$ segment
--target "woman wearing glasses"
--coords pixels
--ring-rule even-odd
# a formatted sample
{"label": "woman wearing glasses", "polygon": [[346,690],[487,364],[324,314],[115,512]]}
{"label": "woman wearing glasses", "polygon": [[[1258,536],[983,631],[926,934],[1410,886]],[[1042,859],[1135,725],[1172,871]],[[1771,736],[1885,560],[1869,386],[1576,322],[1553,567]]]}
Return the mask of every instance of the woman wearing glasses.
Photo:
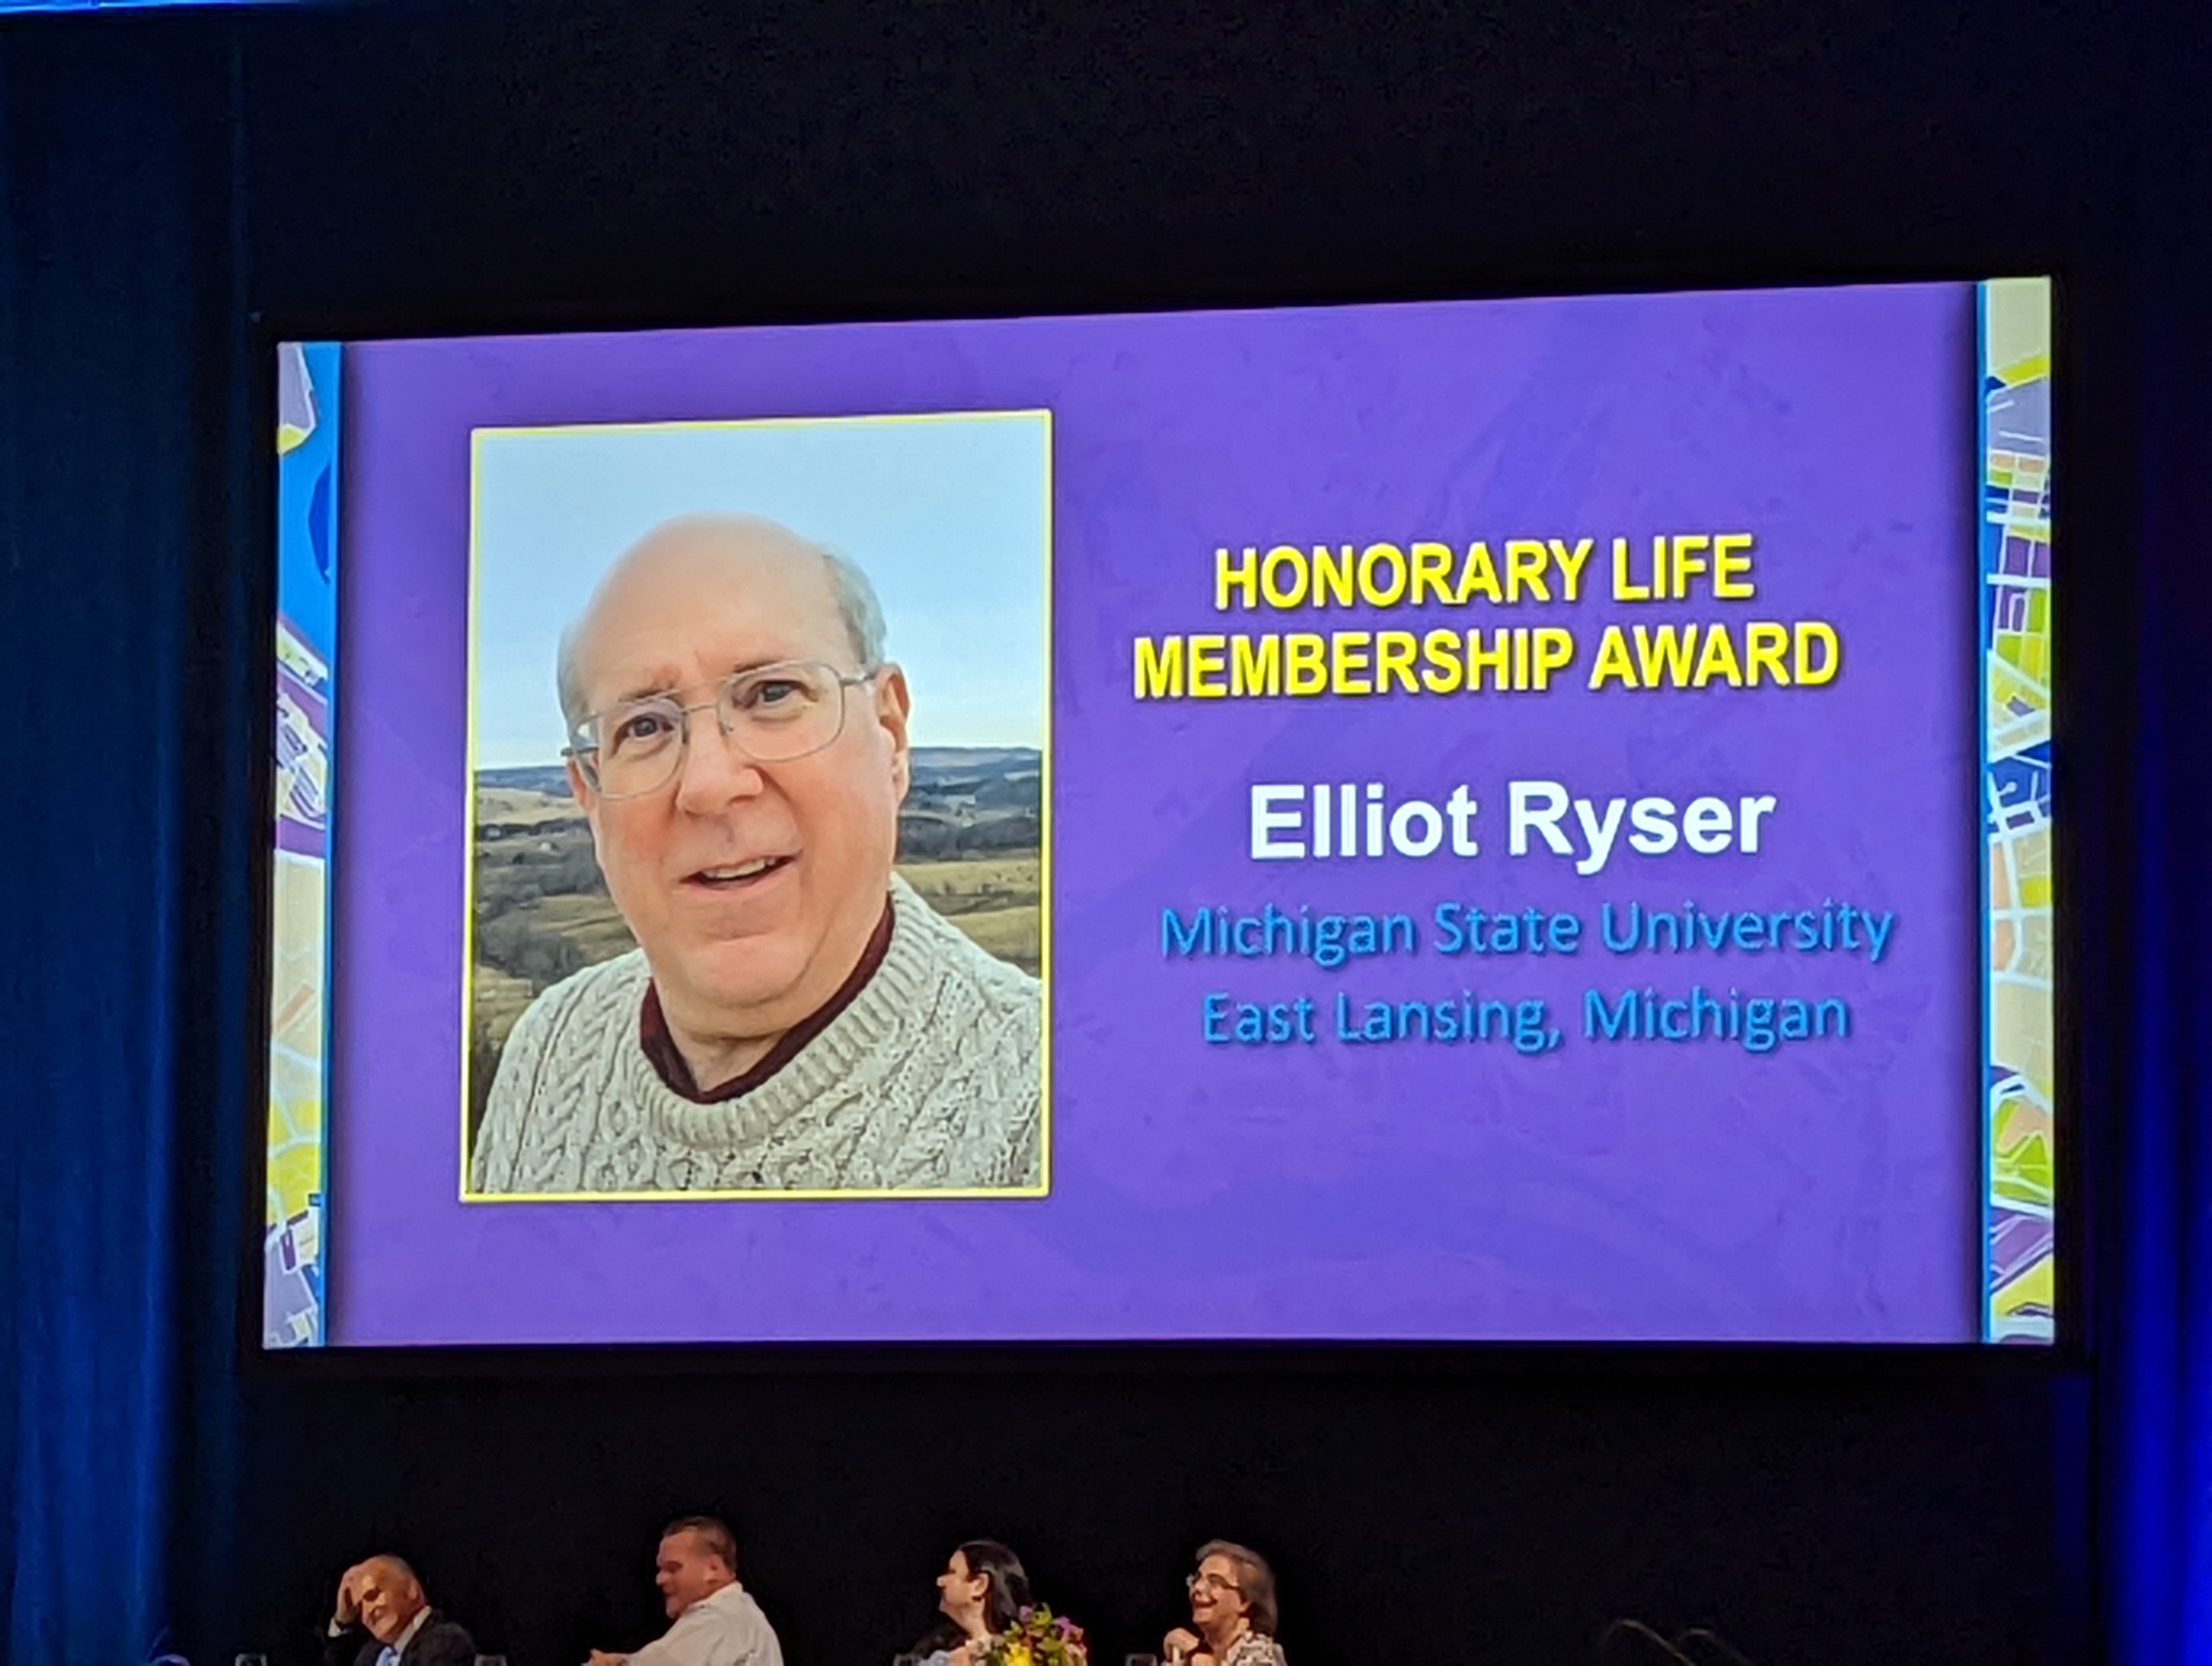
{"label": "woman wearing glasses", "polygon": [[1285,1666],[1285,1655],[1274,1635],[1278,1615],[1274,1576],[1265,1560],[1254,1550],[1226,1541],[1211,1541],[1199,1550],[1197,1569],[1187,1578],[1193,1626],[1169,1632],[1163,1649],[1172,1666]]}

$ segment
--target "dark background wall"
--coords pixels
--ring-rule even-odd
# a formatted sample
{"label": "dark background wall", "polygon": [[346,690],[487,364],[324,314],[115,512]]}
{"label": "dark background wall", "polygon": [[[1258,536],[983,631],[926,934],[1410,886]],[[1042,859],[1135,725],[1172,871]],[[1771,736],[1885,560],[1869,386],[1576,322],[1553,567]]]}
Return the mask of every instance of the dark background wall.
{"label": "dark background wall", "polygon": [[[137,87],[182,136],[186,232],[223,278],[179,327],[211,366],[197,385],[209,425],[250,435],[242,311],[290,331],[428,331],[1502,293],[1570,288],[2057,271],[2063,281],[2065,517],[2069,664],[2101,667],[2064,696],[2075,1187],[2109,1198],[2133,972],[2125,937],[2139,579],[2137,431],[2147,334],[2177,313],[2204,219],[2181,72],[2202,26],[2182,7],[2109,15],[2046,4],[1861,11],[1753,4],[1168,9],[919,6],[878,10],[562,3],[349,7],[28,33],[6,43],[9,120],[64,123],[70,76]],[[2092,1286],[2115,1256],[2101,1224],[2077,1235],[2070,1311],[2080,1350],[2060,1360],[1946,1355],[1479,1353],[1444,1363],[1359,1354],[737,1363],[703,1357],[243,1366],[231,1348],[239,1152],[252,1125],[254,781],[270,578],[257,438],[232,441],[228,489],[202,502],[191,690],[210,768],[181,786],[186,933],[175,1080],[184,1117],[177,1373],[190,1429],[173,1460],[179,1635],[201,1656],[303,1649],[344,1564],[384,1545],[416,1557],[441,1597],[520,1663],[566,1661],[653,1634],[650,1550],[661,1520],[701,1506],[726,1511],[793,1663],[883,1660],[928,1619],[931,1577],[960,1537],[1003,1535],[1115,1657],[1176,1620],[1188,1551],[1214,1533],[1249,1539],[1280,1560],[1289,1651],[1304,1666],[1390,1657],[1584,1660],[1613,1615],[1717,1624],[1758,1661],[2045,1662],[2088,1657],[2100,1618],[2099,1429],[2110,1420]]]}
{"label": "dark background wall", "polygon": [[1285,1645],[1301,1664],[1398,1658],[1587,1662],[1607,1621],[1633,1614],[1669,1630],[1713,1623],[1758,1662],[2033,1662],[2077,1658],[2083,1649],[2081,1519],[2082,1398],[2036,1373],[1948,1366],[1900,1371],[1844,1364],[1772,1371],[1541,1368],[1507,1373],[1304,1373],[1280,1369],[792,1377],[695,1374],[290,1387],[258,1396],[242,1536],[254,1578],[244,1635],[263,1648],[310,1632],[337,1570],[365,1544],[402,1543],[487,1645],[530,1662],[579,1662],[587,1646],[631,1647],[659,1630],[649,1563],[659,1524],[679,1510],[720,1508],[738,1528],[744,1577],[776,1622],[790,1661],[885,1662],[930,1620],[933,1574],[963,1537],[1002,1535],[1022,1553],[1045,1596],[1090,1626],[1103,1663],[1147,1650],[1178,1620],[1190,1552],[1217,1533],[1263,1546],[1284,1579]]}

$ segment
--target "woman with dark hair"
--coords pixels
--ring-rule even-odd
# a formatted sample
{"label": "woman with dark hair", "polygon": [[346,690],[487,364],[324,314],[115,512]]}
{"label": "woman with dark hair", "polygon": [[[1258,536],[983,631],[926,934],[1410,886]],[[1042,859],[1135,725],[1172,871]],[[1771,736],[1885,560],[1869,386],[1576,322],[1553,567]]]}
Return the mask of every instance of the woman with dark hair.
{"label": "woman with dark hair", "polygon": [[945,1570],[938,1576],[939,1607],[945,1619],[915,1648],[923,1666],[978,1666],[993,1639],[1014,1626],[1020,1611],[1031,1602],[1027,1577],[1018,1557],[1005,1545],[985,1539],[965,1542],[951,1554]]}
{"label": "woman with dark hair", "polygon": [[1278,1612],[1274,1577],[1266,1560],[1253,1549],[1218,1539],[1200,1548],[1196,1570],[1186,1578],[1193,1620],[1193,1627],[1171,1630],[1164,1641],[1164,1652],[1173,1666],[1285,1666],[1285,1654],[1275,1638]]}

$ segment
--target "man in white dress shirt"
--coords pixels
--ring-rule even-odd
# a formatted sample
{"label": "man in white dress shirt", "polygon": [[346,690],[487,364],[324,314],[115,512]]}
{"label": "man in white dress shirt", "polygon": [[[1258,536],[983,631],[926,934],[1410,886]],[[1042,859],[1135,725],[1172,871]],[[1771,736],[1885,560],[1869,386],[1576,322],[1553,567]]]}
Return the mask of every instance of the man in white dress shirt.
{"label": "man in white dress shirt", "polygon": [[629,1655],[592,1651],[588,1666],[783,1666],[776,1634],[757,1602],[737,1580],[735,1538],[727,1526],[712,1517],[690,1517],[672,1523],[664,1532],[658,1550],[656,1580],[672,1624],[663,1638]]}

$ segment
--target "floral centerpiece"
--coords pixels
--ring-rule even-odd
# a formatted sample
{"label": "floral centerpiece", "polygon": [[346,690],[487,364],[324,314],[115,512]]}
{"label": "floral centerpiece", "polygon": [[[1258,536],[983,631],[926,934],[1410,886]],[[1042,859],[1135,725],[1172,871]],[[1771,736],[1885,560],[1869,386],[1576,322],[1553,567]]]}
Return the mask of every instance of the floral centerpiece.
{"label": "floral centerpiece", "polygon": [[1083,1629],[1068,1617],[1054,1614],[1047,1605],[1020,1608],[1013,1625],[994,1639],[981,1657],[981,1666],[1088,1666],[1087,1642]]}

